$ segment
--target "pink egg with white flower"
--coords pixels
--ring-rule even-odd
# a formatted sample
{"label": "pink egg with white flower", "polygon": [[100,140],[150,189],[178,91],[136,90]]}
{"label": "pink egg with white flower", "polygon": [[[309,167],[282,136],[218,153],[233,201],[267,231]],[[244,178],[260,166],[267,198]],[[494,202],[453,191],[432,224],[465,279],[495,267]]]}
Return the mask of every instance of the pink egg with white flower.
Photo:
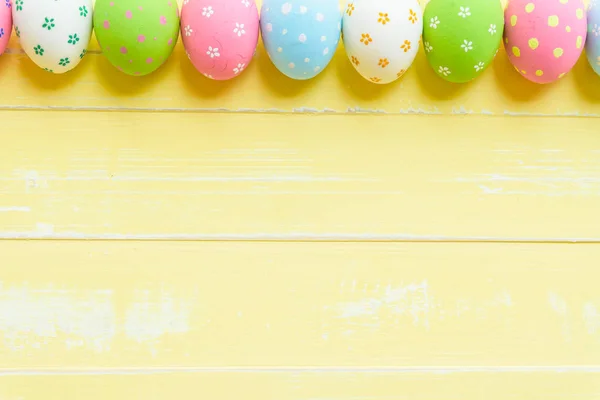
{"label": "pink egg with white flower", "polygon": [[0,0],[0,55],[4,52],[8,44],[11,35],[12,29],[12,25],[11,0]]}
{"label": "pink egg with white flower", "polygon": [[181,15],[181,34],[188,57],[198,71],[208,78],[216,80],[229,80],[241,74],[249,65],[254,55],[258,41],[259,31],[259,17],[257,8],[254,0],[184,0]]}

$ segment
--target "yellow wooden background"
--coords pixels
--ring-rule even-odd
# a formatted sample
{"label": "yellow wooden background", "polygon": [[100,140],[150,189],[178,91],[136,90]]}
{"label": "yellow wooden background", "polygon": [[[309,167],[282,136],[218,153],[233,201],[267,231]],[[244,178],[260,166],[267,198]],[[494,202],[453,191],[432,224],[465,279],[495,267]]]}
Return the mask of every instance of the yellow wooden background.
{"label": "yellow wooden background", "polygon": [[135,78],[118,73],[101,54],[94,40],[80,67],[64,76],[51,76],[32,65],[14,38],[0,61],[0,400],[74,399],[431,400],[600,398],[600,82],[583,57],[572,73],[556,84],[538,87],[519,77],[502,51],[481,79],[460,87],[438,80],[421,54],[403,80],[389,86],[376,86],[360,79],[340,48],[328,69],[311,82],[293,82],[276,71],[261,45],[247,73],[230,82],[211,82],[195,72],[180,45],[164,67],[149,77]]}

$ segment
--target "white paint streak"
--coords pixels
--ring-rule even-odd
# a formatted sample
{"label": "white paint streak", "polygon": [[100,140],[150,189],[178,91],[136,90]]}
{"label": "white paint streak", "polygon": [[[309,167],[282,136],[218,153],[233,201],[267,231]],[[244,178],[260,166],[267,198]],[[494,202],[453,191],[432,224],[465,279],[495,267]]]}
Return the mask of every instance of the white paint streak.
{"label": "white paint streak", "polygon": [[[396,316],[406,315],[410,316],[414,325],[422,325],[429,328],[429,313],[432,306],[430,302],[431,298],[427,281],[394,287],[388,286],[382,296],[376,297],[369,297],[355,301],[342,303],[338,305],[339,317],[344,319],[367,316],[376,316],[383,310],[390,312]],[[353,281],[353,289],[357,283]]]}
{"label": "white paint streak", "polygon": [[159,343],[165,334],[184,333],[189,330],[189,315],[192,301],[178,298],[166,290],[155,291],[145,290],[135,290],[131,304],[127,305],[124,320],[120,321],[116,315],[113,290],[99,289],[81,291],[59,288],[52,285],[40,288],[33,288],[28,285],[16,286],[6,286],[0,281],[0,354],[4,348],[10,351],[31,352],[49,346],[61,345],[68,350],[80,348],[97,353],[111,350],[113,339],[122,334],[156,356]]}
{"label": "white paint streak", "polygon": [[588,333],[591,335],[596,335],[594,334],[600,333],[600,311],[596,305],[591,302],[586,302],[583,307],[583,316],[584,324]]}
{"label": "white paint streak", "polygon": [[27,286],[13,287],[5,287],[0,281],[0,335],[4,347],[12,351],[29,351],[41,348],[59,341],[68,349],[82,347],[97,352],[108,350],[115,333],[115,313],[112,301],[112,290],[91,290],[83,293],[50,287],[42,289],[34,289]]}
{"label": "white paint streak", "polygon": [[191,309],[191,302],[176,298],[172,293],[162,290],[158,293],[147,290],[135,290],[133,304],[129,305],[127,309],[124,330],[127,337],[139,343],[148,346],[151,352],[156,356],[158,343],[163,335],[189,332],[189,320]]}
{"label": "white paint streak", "polygon": [[31,212],[31,208],[26,206],[0,206],[0,212]]}
{"label": "white paint streak", "polygon": [[551,291],[548,295],[548,301],[550,305],[553,310],[560,318],[562,322],[562,334],[566,341],[570,341],[572,337],[571,333],[571,329],[569,321],[569,310],[566,301],[561,296]]}

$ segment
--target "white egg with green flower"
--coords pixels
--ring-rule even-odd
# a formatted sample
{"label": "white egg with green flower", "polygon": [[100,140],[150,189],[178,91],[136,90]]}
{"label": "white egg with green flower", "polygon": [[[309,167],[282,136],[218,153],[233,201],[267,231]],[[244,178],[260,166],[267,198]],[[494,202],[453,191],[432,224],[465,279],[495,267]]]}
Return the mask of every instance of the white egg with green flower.
{"label": "white egg with green flower", "polygon": [[71,0],[51,1],[29,0],[14,0],[12,9],[15,31],[20,40],[21,46],[30,59],[41,68],[57,74],[68,72],[77,66],[85,55],[92,31],[92,12],[93,8],[92,0]]}

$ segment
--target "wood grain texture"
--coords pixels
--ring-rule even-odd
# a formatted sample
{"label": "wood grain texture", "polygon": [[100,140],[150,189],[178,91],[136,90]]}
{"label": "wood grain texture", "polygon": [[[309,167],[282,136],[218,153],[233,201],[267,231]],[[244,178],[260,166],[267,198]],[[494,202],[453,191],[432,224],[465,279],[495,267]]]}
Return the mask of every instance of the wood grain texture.
{"label": "wood grain texture", "polygon": [[503,400],[508,398],[518,400],[544,400],[556,398],[598,399],[600,388],[600,377],[595,373],[559,373],[505,374],[483,373],[472,374],[464,373],[434,375],[419,373],[396,374],[390,373],[357,374],[353,373],[190,373],[113,376],[100,375],[96,376],[67,375],[61,376],[34,376],[0,377],[0,397],[4,400],[32,400],[127,399],[154,400],[171,398],[175,392],[178,399],[210,398],[216,400],[227,400],[241,396],[249,400],[301,400],[310,399],[353,400],[362,399],[385,400],[391,399],[440,400],[473,400],[478,399]]}
{"label": "wood grain texture", "polygon": [[600,398],[600,270],[600,137],[596,126],[600,112],[600,82],[583,57],[572,72],[555,85],[535,86],[515,73],[502,50],[482,79],[460,86],[440,81],[429,67],[422,52],[403,80],[384,88],[361,80],[339,48],[330,67],[314,81],[294,83],[275,71],[261,45],[247,73],[230,82],[211,82],[194,71],[180,43],[164,68],[145,78],[126,77],[110,66],[93,38],[89,54],[79,68],[63,76],[48,75],[31,64],[14,37],[7,53],[0,58],[0,394],[0,400],[230,398],[293,400],[428,399],[452,400],[503,399]]}
{"label": "wood grain texture", "polygon": [[287,368],[386,368],[430,366],[492,368],[530,366],[534,369],[579,367],[600,368],[600,295],[597,290],[599,245],[533,244],[266,243],[6,241],[0,243],[3,260],[0,287],[0,369],[154,368]]}
{"label": "wood grain texture", "polygon": [[0,235],[5,238],[57,238],[251,240],[472,240],[553,241],[600,240],[598,201],[600,194],[600,140],[595,119],[391,116],[300,116],[157,113],[48,112],[5,112],[1,112],[3,152],[0,162]]}

